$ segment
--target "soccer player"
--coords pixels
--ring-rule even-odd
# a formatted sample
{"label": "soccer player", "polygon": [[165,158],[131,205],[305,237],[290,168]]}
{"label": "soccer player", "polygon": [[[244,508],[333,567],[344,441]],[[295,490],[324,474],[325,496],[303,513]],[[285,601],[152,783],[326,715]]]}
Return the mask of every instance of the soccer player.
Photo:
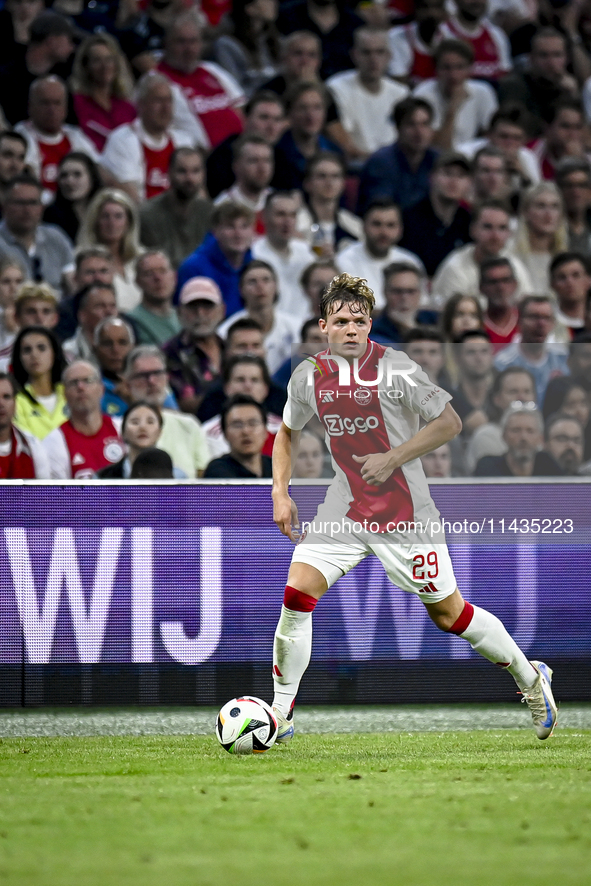
{"label": "soccer player", "polygon": [[[294,735],[293,707],[299,684],[311,657],[312,611],[334,582],[373,552],[380,559],[389,578],[401,589],[416,594],[439,629],[465,638],[476,652],[511,672],[529,707],[538,739],[551,736],[558,714],[551,690],[552,670],[542,662],[528,660],[496,616],[462,599],[441,529],[441,520],[430,494],[419,458],[456,437],[462,423],[450,404],[451,396],[430,381],[421,368],[403,353],[369,341],[375,297],[363,279],[344,274],[335,277],[321,298],[320,329],[327,334],[328,350],[301,363],[292,374],[282,423],[273,449],[273,489],[274,521],[284,535],[296,542],[273,649],[274,709],[278,722],[277,742],[288,742]],[[309,529],[300,536],[297,506],[289,495],[289,484],[301,430],[314,415],[323,424],[336,476]]]}

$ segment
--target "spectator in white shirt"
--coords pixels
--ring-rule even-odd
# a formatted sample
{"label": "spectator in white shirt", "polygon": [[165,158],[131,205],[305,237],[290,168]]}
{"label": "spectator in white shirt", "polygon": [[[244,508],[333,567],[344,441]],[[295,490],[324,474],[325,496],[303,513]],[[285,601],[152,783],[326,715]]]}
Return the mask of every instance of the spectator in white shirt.
{"label": "spectator in white shirt", "polygon": [[390,264],[398,262],[409,262],[424,273],[423,264],[417,256],[409,251],[396,246],[403,233],[400,209],[396,204],[388,200],[374,200],[368,207],[363,217],[363,228],[364,238],[363,242],[355,243],[345,249],[336,256],[336,263],[341,273],[345,272],[366,279],[376,298],[376,308],[381,310],[385,305],[383,271]]}
{"label": "spectator in white shirt", "polygon": [[461,40],[449,39],[441,42],[435,50],[436,80],[426,80],[413,91],[415,95],[424,99],[433,107],[434,115],[433,125],[435,130],[433,145],[445,150],[457,149],[459,144],[472,139],[488,130],[491,118],[497,108],[497,101],[494,91],[489,84],[469,78],[475,53],[469,44]]}
{"label": "spectator in white shirt", "polygon": [[338,73],[329,78],[326,83],[335,100],[342,126],[351,139],[354,150],[351,159],[363,160],[380,148],[390,144],[396,139],[396,130],[392,120],[392,112],[395,105],[409,94],[408,88],[386,77],[390,56],[387,32],[373,28],[363,27],[354,31],[354,43],[351,56],[356,69]]}
{"label": "spectator in white shirt", "polygon": [[221,192],[215,200],[215,204],[229,201],[247,206],[258,216],[258,221],[271,190],[269,186],[274,173],[274,154],[272,146],[262,136],[255,134],[247,134],[239,137],[232,145],[232,154],[233,158],[232,167],[235,177],[235,183],[228,189]]}
{"label": "spectator in white shirt", "polygon": [[172,128],[173,112],[173,94],[171,84],[163,75],[151,72],[142,77],[138,84],[137,97],[138,118],[134,122],[117,127],[108,137],[101,159],[101,166],[116,179],[120,187],[137,202],[158,195],[169,188],[168,168],[171,156],[176,148],[193,146],[190,136],[183,132]]}
{"label": "spectator in white shirt", "polygon": [[562,252],[557,255],[550,264],[549,275],[551,288],[557,297],[557,308],[556,312],[557,328],[555,332],[556,340],[570,342],[573,335],[585,328],[585,312],[588,294],[591,284],[591,278],[588,266],[584,256],[576,252]]}
{"label": "spectator in white shirt", "polygon": [[296,224],[299,201],[298,196],[291,192],[274,192],[268,196],[262,216],[265,231],[265,235],[255,241],[252,247],[252,254],[254,258],[268,263],[273,269],[278,282],[279,300],[278,304],[279,310],[289,313],[300,326],[307,315],[307,307],[299,282],[304,269],[316,259],[308,244],[296,236]]}
{"label": "spectator in white shirt", "polygon": [[473,242],[452,251],[440,265],[433,279],[431,290],[436,304],[443,304],[453,293],[474,294],[479,292],[480,266],[484,260],[500,257],[508,257],[518,284],[518,295],[526,294],[532,291],[532,281],[524,264],[506,248],[511,233],[510,226],[511,217],[507,208],[502,202],[495,200],[486,200],[475,209],[470,228],[470,232]]}
{"label": "spectator in white shirt", "polygon": [[240,274],[240,293],[246,306],[245,310],[236,313],[218,327],[217,332],[223,339],[232,324],[242,317],[249,317],[257,322],[263,331],[269,372],[273,374],[291,354],[293,345],[299,341],[300,323],[292,314],[283,313],[275,308],[278,298],[278,288],[277,277],[271,265],[264,261],[254,259]]}

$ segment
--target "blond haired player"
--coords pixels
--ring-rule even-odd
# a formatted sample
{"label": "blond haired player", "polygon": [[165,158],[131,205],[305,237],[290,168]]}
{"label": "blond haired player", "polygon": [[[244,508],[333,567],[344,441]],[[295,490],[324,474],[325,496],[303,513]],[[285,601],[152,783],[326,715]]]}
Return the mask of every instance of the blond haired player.
{"label": "blond haired player", "polygon": [[[274,520],[282,533],[297,543],[293,555],[273,650],[274,708],[278,721],[278,742],[290,741],[294,733],[293,707],[298,687],[311,657],[312,613],[318,601],[335,581],[372,553],[380,559],[389,578],[401,589],[417,594],[437,628],[465,638],[476,652],[512,673],[530,709],[537,737],[545,740],[552,732],[558,715],[551,689],[552,670],[542,662],[528,660],[496,616],[464,600],[458,588],[437,512],[419,458],[454,438],[461,429],[461,421],[450,404],[451,396],[430,381],[424,372],[404,354],[369,340],[375,299],[365,280],[344,274],[334,278],[321,300],[320,329],[328,335],[328,350],[300,364],[291,375],[286,406],[273,451],[273,488]],[[297,509],[288,492],[300,432],[313,415],[322,422],[336,475],[308,531],[300,537]]]}

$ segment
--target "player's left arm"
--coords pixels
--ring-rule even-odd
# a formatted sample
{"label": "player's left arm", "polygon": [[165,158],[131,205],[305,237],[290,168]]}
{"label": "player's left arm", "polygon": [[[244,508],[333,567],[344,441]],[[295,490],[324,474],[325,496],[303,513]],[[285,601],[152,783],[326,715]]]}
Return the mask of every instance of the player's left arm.
{"label": "player's left arm", "polygon": [[462,428],[462,421],[451,405],[447,403],[440,415],[428,423],[415,435],[409,440],[385,453],[375,453],[363,456],[353,456],[354,460],[361,464],[361,476],[369,485],[378,486],[384,483],[397,468],[436,449],[459,434]]}

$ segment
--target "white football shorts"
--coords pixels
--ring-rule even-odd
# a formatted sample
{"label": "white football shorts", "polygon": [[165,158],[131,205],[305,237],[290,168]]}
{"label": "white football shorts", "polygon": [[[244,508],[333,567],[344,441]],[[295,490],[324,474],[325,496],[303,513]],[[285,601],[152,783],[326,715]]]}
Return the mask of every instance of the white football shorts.
{"label": "white football shorts", "polygon": [[448,597],[455,591],[457,584],[447,545],[443,543],[435,544],[431,542],[406,544],[400,543],[398,536],[366,532],[362,534],[333,537],[314,533],[306,533],[296,546],[292,558],[292,562],[304,563],[314,567],[325,577],[329,588],[340,578],[371,554],[376,554],[392,583],[401,589],[415,594],[426,604],[438,602]]}

